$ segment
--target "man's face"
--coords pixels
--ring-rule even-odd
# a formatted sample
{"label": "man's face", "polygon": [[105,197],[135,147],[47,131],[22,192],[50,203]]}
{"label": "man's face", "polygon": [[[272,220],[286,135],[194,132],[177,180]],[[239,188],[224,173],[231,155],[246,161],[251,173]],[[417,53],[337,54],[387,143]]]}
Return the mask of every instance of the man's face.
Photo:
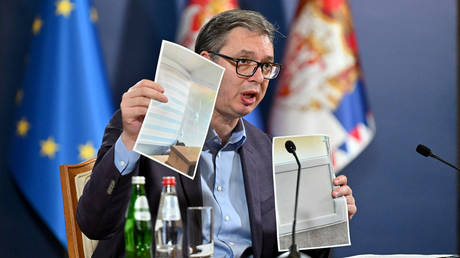
{"label": "man's face", "polygon": [[[226,68],[218,94],[215,106],[215,115],[218,115],[225,119],[237,119],[253,111],[263,98],[266,92],[269,80],[264,79],[260,67],[259,67],[254,75],[250,77],[241,76],[236,73],[236,64],[232,61],[216,56],[216,63]],[[218,53],[235,58],[240,58],[251,59],[260,62],[273,62],[274,56],[273,46],[270,40],[267,36],[252,32],[242,27],[236,27],[227,34],[227,38],[225,44]]]}

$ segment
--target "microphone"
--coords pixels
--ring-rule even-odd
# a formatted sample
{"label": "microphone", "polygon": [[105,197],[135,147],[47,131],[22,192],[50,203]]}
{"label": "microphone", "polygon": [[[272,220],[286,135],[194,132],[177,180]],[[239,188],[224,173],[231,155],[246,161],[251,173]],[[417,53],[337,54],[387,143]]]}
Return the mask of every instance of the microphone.
{"label": "microphone", "polygon": [[296,194],[295,199],[294,216],[292,230],[292,242],[288,252],[282,254],[282,255],[278,256],[278,258],[282,258],[286,257],[291,258],[310,257],[306,255],[302,253],[301,253],[297,250],[297,246],[295,242],[295,230],[297,213],[298,201],[299,187],[300,175],[300,171],[301,167],[300,162],[296,154],[296,147],[294,143],[290,140],[289,140],[285,142],[285,147],[288,152],[294,155],[295,158],[298,166],[298,168],[296,186]]}
{"label": "microphone", "polygon": [[416,151],[420,154],[426,157],[430,157],[429,156],[434,158],[455,169],[458,171],[460,171],[460,169],[454,165],[444,160],[436,155],[432,153],[431,149],[424,145],[420,144],[416,147]]}
{"label": "microphone", "polygon": [[285,147],[288,152],[294,154],[295,156],[296,147],[294,143],[290,140],[289,140],[285,142]]}

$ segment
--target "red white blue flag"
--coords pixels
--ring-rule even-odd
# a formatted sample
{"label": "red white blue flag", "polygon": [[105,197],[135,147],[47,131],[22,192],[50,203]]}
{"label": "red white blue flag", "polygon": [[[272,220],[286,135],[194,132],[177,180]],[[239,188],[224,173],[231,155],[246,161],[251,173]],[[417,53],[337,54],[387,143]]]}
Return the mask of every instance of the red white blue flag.
{"label": "red white blue flag", "polygon": [[375,133],[375,123],[366,98],[363,78],[358,59],[358,50],[349,8],[346,0],[301,0],[292,26],[286,47],[282,71],[269,123],[270,131],[273,135],[297,135],[326,134],[330,136],[334,167],[338,172],[351,161],[369,144]]}

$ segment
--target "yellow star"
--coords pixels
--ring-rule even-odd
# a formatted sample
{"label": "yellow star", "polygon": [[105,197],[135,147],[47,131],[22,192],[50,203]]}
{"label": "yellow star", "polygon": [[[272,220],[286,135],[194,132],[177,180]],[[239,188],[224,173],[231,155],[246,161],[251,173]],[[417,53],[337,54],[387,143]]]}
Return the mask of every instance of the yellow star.
{"label": "yellow star", "polygon": [[36,35],[39,33],[43,25],[43,22],[40,17],[36,17],[33,22],[32,29],[33,34]]}
{"label": "yellow star", "polygon": [[18,89],[15,97],[15,101],[16,105],[20,105],[22,101],[24,93],[22,89]]}
{"label": "yellow star", "polygon": [[87,160],[91,158],[95,157],[96,151],[91,142],[88,142],[84,145],[80,145],[78,146],[79,152],[79,158],[82,160]]}
{"label": "yellow star", "polygon": [[40,140],[41,149],[40,154],[43,156],[47,156],[52,159],[53,157],[54,159],[55,154],[58,150],[59,148],[58,144],[56,144],[53,137],[49,137],[46,141],[42,140],[41,142]]}
{"label": "yellow star", "polygon": [[26,118],[23,117],[17,124],[17,131],[16,131],[19,136],[24,137],[25,137],[27,133],[30,128],[30,125],[26,119]]}
{"label": "yellow star", "polygon": [[72,3],[68,0],[58,0],[60,1],[56,2],[56,14],[58,15],[62,15],[67,18],[71,15],[70,14],[74,8],[74,4]]}
{"label": "yellow star", "polygon": [[90,12],[90,19],[93,23],[97,22],[99,17],[98,18],[98,13],[96,8],[95,7],[91,7]]}

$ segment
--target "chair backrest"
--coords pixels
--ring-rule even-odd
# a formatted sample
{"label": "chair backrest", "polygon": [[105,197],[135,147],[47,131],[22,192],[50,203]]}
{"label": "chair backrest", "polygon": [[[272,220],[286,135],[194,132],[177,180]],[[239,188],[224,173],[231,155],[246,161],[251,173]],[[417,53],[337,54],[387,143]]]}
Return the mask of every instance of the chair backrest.
{"label": "chair backrest", "polygon": [[92,254],[97,245],[98,241],[88,239],[81,231],[76,220],[76,210],[78,201],[83,191],[85,185],[88,181],[91,175],[92,169],[96,160],[95,158],[91,159],[75,165],[61,165],[60,168],[61,184],[63,199],[67,241],[68,251],[69,258],[82,258],[91,257]]}

